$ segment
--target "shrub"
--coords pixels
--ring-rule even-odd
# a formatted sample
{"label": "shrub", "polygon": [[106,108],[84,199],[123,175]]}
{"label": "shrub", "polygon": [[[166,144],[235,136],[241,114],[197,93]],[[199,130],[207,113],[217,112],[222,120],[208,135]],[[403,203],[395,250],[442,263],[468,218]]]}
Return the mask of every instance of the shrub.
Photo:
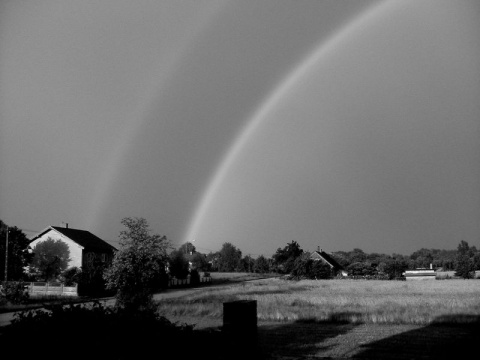
{"label": "shrub", "polygon": [[82,359],[92,358],[119,359],[146,358],[159,350],[158,344],[159,340],[173,349],[182,347],[182,351],[190,356],[194,355],[195,347],[189,349],[184,346],[193,339],[193,325],[178,325],[171,322],[153,310],[146,310],[130,311],[117,307],[113,308],[107,307],[96,301],[92,305],[69,305],[63,307],[59,305],[48,307],[44,310],[33,310],[16,313],[11,325],[7,326],[2,337],[3,351],[19,349],[25,341],[25,334],[36,334],[29,339],[29,348],[43,349],[54,341],[52,350],[56,353],[69,353],[69,358]]}
{"label": "shrub", "polygon": [[181,251],[173,251],[170,255],[169,265],[170,275],[178,279],[186,279],[189,272],[189,265],[188,261],[185,256]]}
{"label": "shrub", "polygon": [[197,270],[193,269],[190,273],[190,283],[192,286],[196,286],[196,285],[200,284],[200,276]]}
{"label": "shrub", "polygon": [[19,304],[27,302],[29,298],[29,294],[25,284],[22,282],[3,282],[3,290],[1,295],[0,295],[3,299],[3,301],[0,300],[0,304],[2,302],[4,303],[9,302],[13,304]]}
{"label": "shrub", "polygon": [[60,279],[61,279],[65,286],[74,286],[74,285],[79,283],[80,280],[82,275],[82,271],[80,268],[76,267],[73,267],[69,268],[63,272]]}

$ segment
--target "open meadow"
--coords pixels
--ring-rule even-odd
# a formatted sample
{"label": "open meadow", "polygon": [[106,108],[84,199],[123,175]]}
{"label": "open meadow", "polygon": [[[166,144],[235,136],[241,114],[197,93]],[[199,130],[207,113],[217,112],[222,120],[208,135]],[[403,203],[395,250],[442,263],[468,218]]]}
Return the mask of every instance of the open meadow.
{"label": "open meadow", "polygon": [[[257,300],[258,340],[261,359],[351,358],[372,359],[439,359],[466,358],[480,340],[480,280],[379,281],[375,280],[312,280],[292,281],[272,278],[225,285],[206,287],[192,291],[179,292],[159,301],[159,308],[162,314],[173,321],[181,323],[195,324],[197,328],[212,332],[222,327],[223,303],[238,300]],[[226,352],[247,344],[241,338],[231,343],[223,345]]]}
{"label": "open meadow", "polygon": [[313,280],[291,281],[273,278],[248,282],[236,283],[221,287],[207,287],[192,294],[163,300],[159,304],[160,311],[167,316],[179,316],[221,318],[223,311],[223,303],[236,300],[256,300],[258,321],[337,321],[354,323],[405,324],[425,325],[436,323],[464,323],[480,317],[480,280],[456,280],[396,281],[364,280]]}

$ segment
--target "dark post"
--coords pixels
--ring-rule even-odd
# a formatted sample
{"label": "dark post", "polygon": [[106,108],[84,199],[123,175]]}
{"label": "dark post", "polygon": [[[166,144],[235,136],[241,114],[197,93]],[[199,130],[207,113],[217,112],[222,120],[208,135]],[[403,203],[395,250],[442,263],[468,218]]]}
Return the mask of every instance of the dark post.
{"label": "dark post", "polygon": [[6,238],[5,255],[5,271],[4,275],[5,279],[5,282],[7,282],[8,262],[8,238],[9,228],[7,225],[6,230]]}
{"label": "dark post", "polygon": [[223,303],[223,327],[222,331],[227,343],[233,345],[233,349],[229,348],[237,354],[229,354],[233,356],[254,356],[257,351],[257,300],[239,300],[230,302]]}

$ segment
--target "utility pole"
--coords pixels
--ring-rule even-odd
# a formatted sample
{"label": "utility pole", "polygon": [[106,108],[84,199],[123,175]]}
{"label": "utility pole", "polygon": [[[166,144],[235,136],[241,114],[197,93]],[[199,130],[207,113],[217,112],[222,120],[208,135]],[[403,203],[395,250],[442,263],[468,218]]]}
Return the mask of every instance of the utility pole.
{"label": "utility pole", "polygon": [[8,237],[9,229],[7,224],[6,231],[6,239],[5,262],[5,282],[7,282],[7,278],[8,260]]}

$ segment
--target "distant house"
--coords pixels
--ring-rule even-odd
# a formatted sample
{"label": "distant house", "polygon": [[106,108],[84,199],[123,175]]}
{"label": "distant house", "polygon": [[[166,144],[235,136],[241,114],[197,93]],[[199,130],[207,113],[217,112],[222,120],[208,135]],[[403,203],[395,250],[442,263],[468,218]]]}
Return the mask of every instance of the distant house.
{"label": "distant house", "polygon": [[105,263],[110,262],[113,258],[116,248],[88,231],[68,228],[68,224],[66,227],[49,226],[31,239],[30,246],[32,249],[39,243],[45,241],[50,238],[54,240],[60,240],[67,244],[70,252],[70,261],[67,267],[82,267],[84,268],[98,261]]}
{"label": "distant house", "polygon": [[414,270],[407,270],[402,274],[405,276],[406,280],[435,280],[436,278],[436,273],[431,264],[429,268],[418,268]]}
{"label": "distant house", "polygon": [[347,276],[348,274],[346,270],[330,255],[322,250],[323,249],[318,248],[318,250],[313,252],[310,256],[310,258],[314,261],[322,261],[326,264],[329,265],[335,274],[335,275],[339,274],[342,276]]}

